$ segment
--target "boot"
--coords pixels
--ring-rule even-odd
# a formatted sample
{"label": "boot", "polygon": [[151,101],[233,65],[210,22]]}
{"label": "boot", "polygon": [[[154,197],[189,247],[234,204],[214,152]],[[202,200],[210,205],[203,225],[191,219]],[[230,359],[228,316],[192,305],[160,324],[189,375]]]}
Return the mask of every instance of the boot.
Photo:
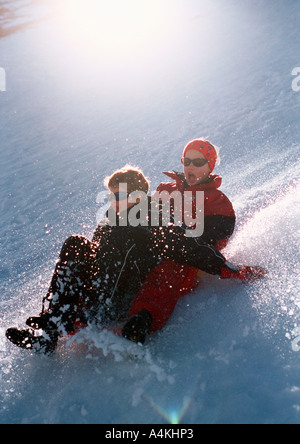
{"label": "boot", "polygon": [[123,328],[122,332],[122,336],[127,339],[133,342],[138,343],[144,344],[144,343],[152,325],[152,317],[150,313],[146,310],[142,310],[139,314],[132,316],[127,322]]}
{"label": "boot", "polygon": [[40,354],[50,355],[55,352],[57,346],[59,335],[57,331],[48,332],[43,336],[36,336],[32,329],[22,330],[15,328],[11,328],[6,331],[6,335],[7,339],[15,345],[21,348],[33,351]]}
{"label": "boot", "polygon": [[41,330],[45,331],[49,335],[51,335],[53,331],[60,331],[60,333],[66,332],[67,333],[73,333],[75,329],[75,316],[72,307],[68,306],[69,307],[57,307],[43,313],[39,316],[29,317],[26,321],[26,325],[30,327],[30,329],[35,330]]}
{"label": "boot", "polygon": [[56,329],[55,323],[50,319],[56,317],[48,311],[48,312],[43,313],[39,316],[33,317],[29,317],[26,322],[26,325],[35,330],[39,330],[39,329],[47,331],[49,330]]}

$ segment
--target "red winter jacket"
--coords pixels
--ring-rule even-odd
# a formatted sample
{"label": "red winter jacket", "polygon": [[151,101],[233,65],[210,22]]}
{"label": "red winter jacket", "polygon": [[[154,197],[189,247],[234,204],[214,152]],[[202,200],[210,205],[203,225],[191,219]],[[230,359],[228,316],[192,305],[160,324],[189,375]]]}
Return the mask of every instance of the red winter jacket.
{"label": "red winter jacket", "polygon": [[165,174],[176,182],[161,183],[156,190],[160,193],[166,191],[170,194],[175,191],[179,191],[183,197],[185,192],[192,192],[193,196],[193,216],[195,219],[196,207],[196,191],[204,191],[204,232],[201,238],[201,240],[216,247],[218,249],[222,249],[227,245],[229,237],[232,235],[235,225],[235,213],[231,202],[219,189],[222,183],[222,178],[217,175],[210,176],[206,183],[193,186],[189,186],[185,180],[183,173],[169,172],[165,172]]}
{"label": "red winter jacket", "polygon": [[[158,330],[164,327],[173,312],[179,298],[184,294],[194,289],[197,285],[197,275],[199,270],[192,267],[180,265],[169,260],[165,260],[151,271],[134,301],[130,314],[130,316],[137,314],[144,309],[148,310],[151,313],[153,321],[151,332]],[[156,190],[160,193],[166,191],[170,194],[175,191],[181,192],[183,199],[185,190],[193,192],[193,217],[195,217],[196,205],[196,191],[204,191],[204,232],[200,240],[215,247],[220,250],[224,248],[227,244],[229,239],[233,233],[235,225],[235,213],[232,205],[230,201],[219,189],[222,183],[222,177],[215,175],[210,176],[206,183],[194,186],[189,186],[185,180],[183,173],[169,172],[165,172],[167,176],[174,180],[174,182],[161,183]]]}

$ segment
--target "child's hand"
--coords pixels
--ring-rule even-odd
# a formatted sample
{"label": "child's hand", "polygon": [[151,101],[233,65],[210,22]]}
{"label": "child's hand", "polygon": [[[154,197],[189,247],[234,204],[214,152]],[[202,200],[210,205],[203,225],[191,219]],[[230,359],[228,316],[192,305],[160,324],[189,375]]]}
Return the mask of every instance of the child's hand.
{"label": "child's hand", "polygon": [[226,267],[222,268],[221,273],[221,279],[237,279],[246,282],[252,282],[262,278],[266,277],[268,271],[264,268],[259,266],[241,266],[234,270]]}

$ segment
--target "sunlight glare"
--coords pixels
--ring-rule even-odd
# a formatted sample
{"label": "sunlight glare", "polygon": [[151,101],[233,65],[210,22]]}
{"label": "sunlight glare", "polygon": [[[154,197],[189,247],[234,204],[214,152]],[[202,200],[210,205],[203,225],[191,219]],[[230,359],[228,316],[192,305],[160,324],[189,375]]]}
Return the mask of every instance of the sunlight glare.
{"label": "sunlight glare", "polygon": [[142,51],[148,51],[157,46],[164,37],[168,31],[168,13],[170,10],[170,5],[169,0],[160,1],[156,0],[64,0],[59,4],[60,14],[64,23],[66,35],[73,40],[74,44],[81,46],[92,52],[96,51],[102,55],[106,55],[118,57],[136,55]]}
{"label": "sunlight glare", "polygon": [[[55,6],[55,25],[46,36],[45,44],[53,57],[46,61],[52,67],[54,62],[57,72],[61,69],[60,85],[65,90],[77,91],[84,94],[88,91],[104,96],[124,97],[127,101],[131,94],[144,94],[148,91],[172,91],[177,85],[182,76],[191,75],[198,69],[198,64],[204,62],[212,67],[212,58],[215,54],[218,24],[218,11],[209,4],[207,0],[142,0],[51,0]],[[194,58],[195,46],[199,57]]]}

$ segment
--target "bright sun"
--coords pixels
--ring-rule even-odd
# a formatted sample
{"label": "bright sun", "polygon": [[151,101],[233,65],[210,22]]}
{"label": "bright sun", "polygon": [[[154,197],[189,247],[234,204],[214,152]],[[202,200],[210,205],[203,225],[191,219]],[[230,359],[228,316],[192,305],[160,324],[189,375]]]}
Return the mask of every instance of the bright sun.
{"label": "bright sun", "polygon": [[162,39],[167,36],[170,24],[169,17],[170,10],[172,12],[171,0],[64,0],[59,3],[60,15],[63,21],[64,30],[66,35],[74,41],[76,45],[87,47],[91,51],[96,51],[102,55],[108,54],[111,56],[119,56],[137,55],[141,51],[150,50],[159,44]]}
{"label": "bright sun", "polygon": [[[206,64],[215,57],[218,35],[218,31],[222,18],[218,19],[218,8],[207,0],[49,0],[54,10],[53,26],[46,28],[45,43],[50,50],[51,57],[47,61],[52,69],[55,62],[57,72],[61,67],[65,81],[64,87],[85,90],[86,86],[96,92],[108,94],[112,91],[116,95],[120,93],[128,95],[139,88],[144,92],[150,87],[163,85],[166,90],[169,85],[169,79],[179,79],[181,74],[193,72],[193,67],[205,60]],[[199,61],[195,61],[196,47]]]}

